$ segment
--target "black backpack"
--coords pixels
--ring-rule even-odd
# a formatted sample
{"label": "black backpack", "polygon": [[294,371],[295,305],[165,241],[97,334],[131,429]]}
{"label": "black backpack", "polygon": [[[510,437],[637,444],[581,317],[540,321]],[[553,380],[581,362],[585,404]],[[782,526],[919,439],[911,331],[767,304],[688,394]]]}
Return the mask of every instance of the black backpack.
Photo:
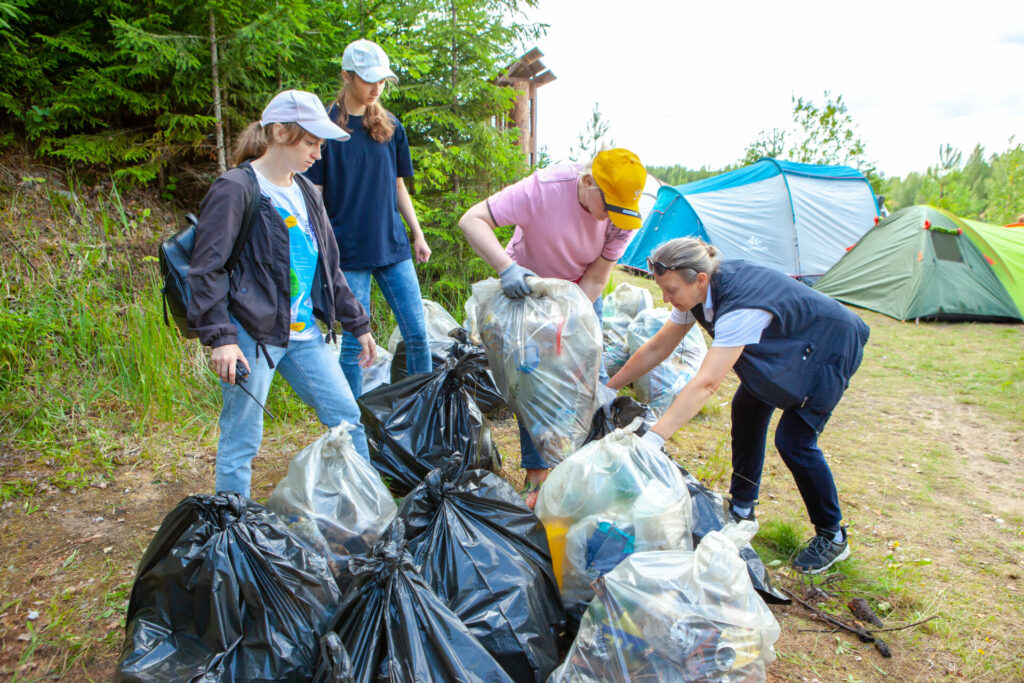
{"label": "black backpack", "polygon": [[[185,216],[188,226],[184,229],[161,243],[158,250],[159,267],[163,284],[161,288],[165,323],[170,327],[170,317],[185,338],[194,338],[199,335],[188,326],[187,313],[191,296],[188,280],[190,264],[195,242],[196,228],[198,220],[194,214],[189,213]],[[241,228],[225,267],[229,273],[234,268],[240,258],[240,254],[255,221],[260,199],[260,192],[254,172],[247,163],[245,166],[251,182],[251,195],[243,219]]]}

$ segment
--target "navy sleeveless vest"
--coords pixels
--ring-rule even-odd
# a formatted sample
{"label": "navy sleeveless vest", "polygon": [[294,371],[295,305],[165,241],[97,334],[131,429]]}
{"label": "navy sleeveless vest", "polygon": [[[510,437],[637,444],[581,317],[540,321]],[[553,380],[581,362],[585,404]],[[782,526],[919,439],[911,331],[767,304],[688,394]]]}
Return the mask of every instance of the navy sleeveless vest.
{"label": "navy sleeveless vest", "polygon": [[710,323],[705,317],[702,303],[691,310],[697,321],[713,339],[715,321],[734,309],[757,308],[770,312],[773,317],[758,343],[746,346],[734,368],[746,388],[761,400],[782,410],[794,409],[817,433],[822,430],[862,360],[863,348],[869,337],[870,329],[859,317],[831,298],[773,269],[740,260],[730,260],[721,262],[719,271],[710,278],[714,318]]}

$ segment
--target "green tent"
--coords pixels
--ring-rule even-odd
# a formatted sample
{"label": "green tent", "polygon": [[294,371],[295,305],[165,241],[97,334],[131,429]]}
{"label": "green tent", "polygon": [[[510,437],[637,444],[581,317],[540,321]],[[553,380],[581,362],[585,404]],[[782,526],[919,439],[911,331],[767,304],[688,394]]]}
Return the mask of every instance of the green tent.
{"label": "green tent", "polygon": [[815,284],[814,288],[843,302],[883,313],[900,320],[917,319],[1001,321],[1024,321],[1024,232],[962,219],[941,209],[929,206],[914,206],[898,211],[877,224]]}

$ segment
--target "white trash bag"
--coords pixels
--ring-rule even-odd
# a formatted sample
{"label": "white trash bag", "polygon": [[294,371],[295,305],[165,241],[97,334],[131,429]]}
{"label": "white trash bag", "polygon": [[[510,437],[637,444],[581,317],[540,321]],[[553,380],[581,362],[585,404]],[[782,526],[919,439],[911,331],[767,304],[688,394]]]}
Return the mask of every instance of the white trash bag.
{"label": "white trash bag", "polygon": [[[422,299],[423,310],[428,343],[450,343],[449,331],[461,327],[455,319],[442,305],[427,299]],[[395,353],[399,342],[403,339],[400,328],[396,325],[388,340],[388,349],[391,354]]]}
{"label": "white trash bag", "polygon": [[625,317],[633,320],[641,311],[653,308],[654,302],[651,293],[645,288],[627,283],[620,283],[611,293],[604,297],[603,304],[603,313],[610,317]]}
{"label": "white trash bag", "polygon": [[598,382],[602,344],[599,323],[584,292],[575,283],[558,279],[530,278],[531,294],[518,300],[505,296],[497,279],[490,279],[475,283],[471,300],[480,336],[497,386],[549,465],[554,466],[576,450],[586,438],[594,412],[615,394]]}
{"label": "white trash bag", "polygon": [[602,318],[602,327],[604,346],[604,359],[608,376],[614,376],[625,364],[631,356],[627,340],[628,327],[639,311],[653,308],[653,298],[646,289],[626,283],[622,283],[603,299]]}
{"label": "white trash bag", "polygon": [[692,549],[693,512],[688,488],[679,470],[663,452],[650,446],[629,429],[616,429],[605,437],[587,444],[551,472],[540,490],[536,512],[546,529],[555,573],[566,609],[579,616],[594,594],[590,584],[635,551]]}
{"label": "white trash bag", "polygon": [[[659,417],[665,412],[681,389],[695,377],[707,352],[707,346],[699,326],[695,324],[668,358],[645,375],[634,380],[633,387],[637,400],[650,406]],[[627,335],[627,347],[630,356],[657,333],[670,317],[669,309],[656,308],[640,311],[628,328]]]}
{"label": "white trash bag", "polygon": [[757,523],[744,521],[707,534],[695,551],[658,551],[633,554],[596,582],[597,595],[585,613],[577,636],[564,663],[548,680],[553,682],[702,681],[725,683],[766,680],[765,666],[775,660],[774,645],[781,630],[772,613],[751,585],[744,560],[738,554],[757,531]]}
{"label": "white trash bag", "polygon": [[392,354],[378,345],[376,345],[377,355],[375,362],[368,367],[362,369],[362,392],[367,393],[384,384],[390,383],[390,379],[392,358]]}
{"label": "white trash bag", "polygon": [[336,578],[347,565],[349,555],[369,553],[378,537],[396,515],[396,504],[374,468],[354,447],[349,431],[353,427],[343,422],[300,451],[290,463],[287,475],[277,485],[266,504],[292,531],[326,557]]}

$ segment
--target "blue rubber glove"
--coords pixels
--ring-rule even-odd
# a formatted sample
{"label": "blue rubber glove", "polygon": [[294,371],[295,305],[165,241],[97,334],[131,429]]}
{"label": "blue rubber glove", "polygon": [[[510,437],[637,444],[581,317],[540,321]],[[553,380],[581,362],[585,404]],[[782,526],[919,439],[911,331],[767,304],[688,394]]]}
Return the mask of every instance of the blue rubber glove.
{"label": "blue rubber glove", "polygon": [[537,277],[534,273],[514,262],[500,273],[500,284],[505,295],[511,298],[522,298],[531,292],[531,287],[526,281],[526,277]]}

